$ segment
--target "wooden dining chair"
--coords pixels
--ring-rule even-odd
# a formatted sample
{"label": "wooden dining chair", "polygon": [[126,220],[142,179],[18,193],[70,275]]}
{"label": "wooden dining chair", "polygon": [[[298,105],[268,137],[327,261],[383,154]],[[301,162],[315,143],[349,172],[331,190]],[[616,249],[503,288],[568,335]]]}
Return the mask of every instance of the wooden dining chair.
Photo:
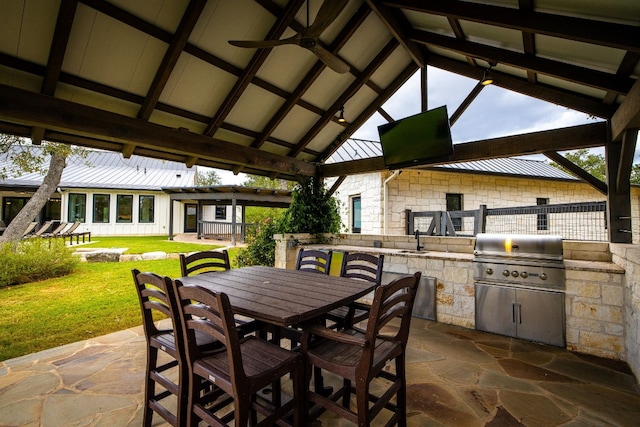
{"label": "wooden dining chair", "polygon": [[[363,280],[373,283],[377,286],[381,285],[384,261],[384,255],[377,256],[364,253],[354,253],[344,252],[343,259],[341,266],[340,276],[357,280]],[[350,327],[369,318],[370,304],[355,302],[345,306],[333,310],[328,314],[327,318],[335,323],[332,327],[339,328]]]}
{"label": "wooden dining chair", "polygon": [[[182,324],[177,318],[178,313],[171,278],[161,277],[153,273],[143,273],[133,268],[132,273],[142,313],[143,327],[147,344],[147,359],[145,375],[145,391],[143,425],[147,427],[152,426],[153,412],[175,427],[184,425],[186,419],[188,366],[184,362],[185,350],[182,344]],[[203,334],[198,333],[194,340],[194,344],[206,351],[210,351],[221,346],[215,340]],[[168,318],[170,323],[167,327],[160,328],[154,321],[154,315]],[[160,357],[160,352],[166,353],[169,357]],[[170,410],[175,406],[175,411]]]}
{"label": "wooden dining chair", "polygon": [[[365,331],[354,328],[338,331],[317,325],[307,328],[304,332],[301,346],[301,350],[310,366],[328,371],[343,378],[343,383],[341,388],[328,397],[309,389],[306,394],[308,402],[329,410],[348,420],[361,426],[369,426],[374,418],[385,408],[393,413],[386,425],[406,426],[406,383],[405,354],[416,291],[422,273],[418,272],[411,276],[404,276],[376,289],[373,302]],[[372,380],[379,378],[392,382],[379,396],[373,394]],[[395,373],[384,370],[388,361],[395,361]],[[356,396],[355,408],[350,403],[352,392]],[[375,389],[380,390],[386,383],[382,381]],[[396,396],[395,403],[391,399]]]}
{"label": "wooden dining chair", "polygon": [[[256,426],[287,425],[302,426],[304,403],[304,362],[302,356],[254,336],[240,338],[236,329],[232,309],[226,294],[218,293],[196,286],[183,285],[178,279],[173,284],[182,325],[183,338],[186,348],[186,358],[189,369],[189,380],[187,425],[194,427],[202,420],[208,425],[226,425],[233,418],[235,426],[247,426],[249,421]],[[292,375],[294,396],[286,403],[275,407],[257,396],[258,392],[279,379]],[[199,331],[224,344],[225,350],[205,353],[194,342],[194,336]],[[216,387],[211,393],[202,394],[195,385],[200,381],[209,382]],[[233,402],[233,411],[226,410]]]}
{"label": "wooden dining chair", "polygon": [[298,253],[296,264],[296,270],[301,270],[315,272],[328,275],[330,272],[331,261],[332,255],[332,251],[308,250],[301,248]]}
{"label": "wooden dining chair", "polygon": [[188,255],[180,254],[180,258],[181,276],[185,277],[190,275],[213,271],[227,270],[231,269],[228,253],[226,250],[216,251],[209,250],[192,253]]}

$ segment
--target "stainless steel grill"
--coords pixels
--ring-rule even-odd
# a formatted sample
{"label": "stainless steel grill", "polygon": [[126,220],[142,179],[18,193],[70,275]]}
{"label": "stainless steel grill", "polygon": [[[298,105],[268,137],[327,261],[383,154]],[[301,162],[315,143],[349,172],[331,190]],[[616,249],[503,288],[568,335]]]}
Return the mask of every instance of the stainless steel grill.
{"label": "stainless steel grill", "polygon": [[564,290],[565,284],[562,237],[553,235],[512,235],[490,234],[478,234],[474,250],[474,279],[478,281],[517,285],[523,285],[528,287],[557,290]]}
{"label": "stainless steel grill", "polygon": [[473,263],[475,286],[476,329],[564,347],[565,343],[565,317],[564,304],[565,272],[561,237],[552,235],[519,235],[477,234]]}

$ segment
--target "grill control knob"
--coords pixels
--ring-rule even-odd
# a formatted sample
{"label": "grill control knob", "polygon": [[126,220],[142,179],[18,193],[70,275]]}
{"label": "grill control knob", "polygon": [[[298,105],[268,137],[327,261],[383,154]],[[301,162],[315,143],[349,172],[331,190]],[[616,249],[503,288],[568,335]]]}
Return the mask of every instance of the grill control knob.
{"label": "grill control knob", "polygon": [[508,269],[507,271],[506,269],[502,271],[503,276],[507,277],[507,275],[508,277],[510,273]]}
{"label": "grill control knob", "polygon": [[547,278],[547,277],[546,273],[541,273],[540,272],[539,277],[542,280],[546,280]]}
{"label": "grill control knob", "polygon": [[488,275],[492,275],[493,273],[493,269],[491,268],[486,268],[485,273]]}
{"label": "grill control knob", "polygon": [[518,271],[515,271],[515,270],[511,272],[511,275],[514,277],[518,277],[519,275]]}
{"label": "grill control knob", "polygon": [[521,277],[526,279],[528,277],[528,273],[526,272],[521,272],[520,274],[520,278]]}

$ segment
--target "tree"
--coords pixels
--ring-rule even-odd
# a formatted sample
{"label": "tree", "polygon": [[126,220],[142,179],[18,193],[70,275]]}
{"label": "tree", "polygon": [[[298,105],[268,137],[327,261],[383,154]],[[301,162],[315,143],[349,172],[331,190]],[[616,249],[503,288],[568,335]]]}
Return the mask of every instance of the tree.
{"label": "tree", "polygon": [[294,188],[297,182],[281,179],[272,179],[268,177],[264,176],[256,175],[248,175],[246,180],[243,182],[243,186],[249,187],[262,188],[272,188],[277,189],[290,190]]}
{"label": "tree", "polygon": [[195,186],[206,186],[221,185],[221,178],[215,170],[209,170],[203,171],[197,170],[195,178]]}
{"label": "tree", "polygon": [[[596,178],[606,183],[606,161],[604,156],[599,154],[595,154],[586,149],[580,149],[566,154],[565,158],[589,173]],[[640,164],[636,164],[632,166],[630,181],[633,184],[640,184]],[[563,167],[552,161],[551,165],[565,171]]]}
{"label": "tree", "polygon": [[[0,244],[6,242],[16,242],[21,239],[30,222],[34,219],[47,202],[59,185],[63,170],[66,165],[66,158],[73,153],[85,153],[82,149],[76,148],[63,144],[45,142],[41,144],[42,155],[38,155],[26,147],[32,145],[21,138],[15,136],[0,134],[0,155],[4,155],[11,163],[11,168],[0,170],[0,178],[4,179],[8,176],[24,173],[38,172],[45,175],[42,183],[33,195],[7,227],[0,239]],[[45,164],[47,156],[49,159],[48,168]],[[18,146],[26,146],[22,149],[13,149]]]}
{"label": "tree", "polygon": [[338,200],[331,196],[322,179],[315,177],[301,177],[300,181],[293,190],[292,201],[283,219],[283,229],[288,233],[309,233],[314,234],[318,237],[324,233],[339,233],[342,227],[342,224],[339,212],[339,204]]}

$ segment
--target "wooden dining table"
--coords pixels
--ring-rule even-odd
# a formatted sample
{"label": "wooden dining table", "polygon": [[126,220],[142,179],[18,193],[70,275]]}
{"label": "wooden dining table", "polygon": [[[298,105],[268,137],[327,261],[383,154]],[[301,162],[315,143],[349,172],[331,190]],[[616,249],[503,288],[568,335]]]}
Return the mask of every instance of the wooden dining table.
{"label": "wooden dining table", "polygon": [[244,315],[274,325],[284,327],[301,324],[318,319],[333,309],[346,305],[371,292],[375,287],[374,283],[306,271],[292,270],[261,266],[252,266],[184,277],[177,279],[186,285],[196,285],[217,292],[224,292],[228,296],[234,313]]}

